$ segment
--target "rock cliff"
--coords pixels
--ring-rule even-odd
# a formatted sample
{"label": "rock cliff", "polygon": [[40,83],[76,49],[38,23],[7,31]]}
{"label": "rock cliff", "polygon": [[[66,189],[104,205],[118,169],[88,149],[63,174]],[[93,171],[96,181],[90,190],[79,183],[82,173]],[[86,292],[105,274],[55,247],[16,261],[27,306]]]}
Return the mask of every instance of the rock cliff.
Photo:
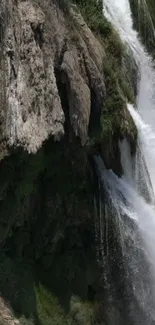
{"label": "rock cliff", "polygon": [[[126,106],[127,101],[134,103],[136,94],[137,67],[116,32],[104,17],[102,0],[77,0],[73,2],[65,0],[1,0],[0,5],[0,207],[0,291],[3,298],[10,303],[21,325],[41,324],[76,325],[103,324],[103,319],[107,324],[107,318],[118,319],[116,311],[112,309],[105,292],[104,273],[97,258],[101,254],[96,236],[94,196],[98,188],[92,166],[92,155],[98,153],[103,156],[107,168],[112,168],[118,175],[122,174],[118,141],[126,137],[134,154],[137,132]],[[10,308],[10,318],[13,323],[14,316]]]}
{"label": "rock cliff", "polygon": [[[61,84],[65,90],[65,101],[69,108],[69,112],[70,122],[75,133],[81,140],[83,144],[86,142],[88,131],[90,116],[92,109],[100,110],[104,98],[105,90],[103,75],[103,65],[104,53],[103,49],[86,24],[79,13],[73,8],[69,8],[65,11],[59,5],[59,1],[23,1],[9,0],[0,2],[0,32],[1,36],[0,71],[1,78],[0,82],[1,96],[0,124],[1,130],[1,155],[7,151],[10,146],[21,146],[30,152],[35,153],[41,146],[44,141],[51,135],[57,140],[64,134],[65,108],[62,101]],[[92,96],[96,97],[96,102],[92,106]]]}

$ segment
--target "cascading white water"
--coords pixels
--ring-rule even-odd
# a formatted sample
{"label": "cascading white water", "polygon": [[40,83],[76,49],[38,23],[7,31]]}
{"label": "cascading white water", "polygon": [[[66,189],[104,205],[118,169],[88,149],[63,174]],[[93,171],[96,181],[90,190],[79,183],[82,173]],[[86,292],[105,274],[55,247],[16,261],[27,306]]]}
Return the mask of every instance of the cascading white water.
{"label": "cascading white water", "polygon": [[[155,194],[155,167],[154,169],[155,163],[155,133],[154,133],[149,125],[144,123],[144,122],[141,117],[138,113],[133,107],[133,106],[129,104],[128,107],[128,109],[131,115],[132,116],[138,130],[138,137],[139,145],[144,156],[144,158],[152,185],[154,194]],[[145,177],[144,177],[145,179],[147,178]],[[154,113],[155,115],[155,110]]]}
{"label": "cascading white water", "polygon": [[139,66],[140,72],[140,79],[138,95],[137,100],[137,106],[145,122],[151,126],[154,131],[155,129],[155,109],[154,111],[155,103],[155,73],[152,66],[152,61],[148,54],[146,53],[144,48],[140,42],[137,32],[133,28],[133,24],[131,12],[130,7],[129,0],[104,0],[105,10],[105,14],[108,20],[110,20],[119,33],[121,38],[129,47],[132,51],[134,58]]}
{"label": "cascading white water", "polygon": [[[139,195],[126,178],[122,179],[119,178],[111,171],[106,170],[101,159],[99,157],[95,157],[97,168],[99,172],[100,178],[104,188],[107,192],[112,205],[115,210],[114,217],[115,215],[115,223],[117,231],[120,235],[120,243],[122,248],[122,252],[125,263],[127,273],[130,278],[130,285],[132,288],[133,296],[138,302],[139,307],[144,313],[146,318],[143,324],[150,325],[155,319],[155,241],[155,207],[147,203],[143,197]],[[140,324],[138,319],[133,320],[133,324]],[[132,302],[130,302],[131,306],[131,311],[135,313],[134,306],[132,306]],[[136,315],[132,315],[133,319]],[[145,322],[147,318],[147,324]]]}
{"label": "cascading white water", "polygon": [[[134,120],[138,131],[138,143],[139,151],[137,149],[137,160],[140,158],[139,163],[139,169],[135,176],[133,170],[133,164],[128,146],[125,139],[120,145],[121,158],[124,174],[122,179],[119,178],[110,171],[106,171],[99,158],[96,158],[96,163],[102,183],[108,195],[115,212],[117,219],[115,223],[120,237],[120,242],[122,253],[126,266],[126,275],[130,280],[130,285],[132,289],[131,295],[136,302],[140,311],[136,319],[136,308],[130,302],[130,309],[132,316],[132,324],[145,324],[143,325],[155,324],[155,199],[155,170],[154,166],[155,160],[155,73],[152,61],[142,45],[138,37],[138,33],[133,28],[133,23],[129,0],[104,0],[104,8],[106,17],[113,25],[119,33],[122,40],[127,46],[132,53],[135,60],[139,68],[140,78],[138,86],[137,106],[136,110],[131,104],[128,104],[128,109]],[[146,201],[146,196],[145,189],[149,193],[150,203]],[[144,185],[145,190],[139,190],[138,182]],[[143,314],[142,319],[139,318],[141,313]],[[142,183],[139,177],[143,178]],[[139,156],[138,152],[142,152]]]}
{"label": "cascading white water", "polygon": [[[131,149],[127,139],[123,139],[123,140],[119,142],[119,146],[121,155],[121,163],[123,171],[124,176],[129,183],[135,188],[137,189],[139,193],[145,197],[147,201],[150,201],[151,203],[155,202],[154,193],[151,185],[150,176],[148,170],[148,165],[150,167],[149,171],[152,171],[152,175],[154,176],[153,169],[153,165],[149,164],[149,160],[152,164],[153,162],[149,154],[145,162],[145,157],[147,153],[146,147],[146,143],[140,142],[141,138],[139,138],[139,140],[137,144],[136,153],[134,160],[131,154]],[[135,115],[139,117],[139,120],[141,120],[140,116],[138,114],[130,104],[128,104],[129,111],[135,113],[131,115]],[[136,125],[138,127],[137,122]],[[150,150],[149,153],[150,155]],[[143,151],[143,156],[142,154]]]}
{"label": "cascading white water", "polygon": [[121,155],[121,164],[123,168],[123,172],[127,180],[128,180],[132,185],[134,180],[133,173],[133,165],[132,160],[130,147],[128,142],[127,139],[123,139],[119,144]]}
{"label": "cascading white water", "polygon": [[[149,55],[147,54],[138,37],[138,33],[133,29],[133,24],[129,1],[130,0],[123,0],[119,1],[115,0],[104,0],[105,8],[105,14],[119,33],[122,39],[133,53],[133,56],[139,68],[140,74],[140,80],[138,85],[137,108],[141,115],[141,118],[134,110],[131,105],[128,105],[128,108],[134,120],[136,125],[139,132],[139,145],[148,170],[148,174],[150,178],[152,185],[154,194],[155,196],[155,174],[154,170],[155,148],[155,72],[153,68],[153,64],[151,59]],[[151,187],[149,191],[152,195]],[[146,172],[143,176],[147,176]],[[144,168],[142,167],[143,161],[140,168]],[[148,183],[147,179],[144,180]],[[153,196],[151,200],[154,200]],[[145,173],[145,167],[144,170]]]}

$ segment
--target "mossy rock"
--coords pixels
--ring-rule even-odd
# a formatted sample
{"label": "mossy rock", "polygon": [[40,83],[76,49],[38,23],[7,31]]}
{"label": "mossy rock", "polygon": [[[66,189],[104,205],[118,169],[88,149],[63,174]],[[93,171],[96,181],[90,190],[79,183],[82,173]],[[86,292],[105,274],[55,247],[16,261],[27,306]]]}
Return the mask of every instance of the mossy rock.
{"label": "mossy rock", "polygon": [[[98,266],[96,260],[94,225],[93,185],[91,178],[91,170],[87,154],[87,147],[82,147],[77,139],[68,139],[67,135],[57,144],[50,138],[36,155],[29,155],[21,149],[15,151],[1,163],[0,176],[0,218],[1,244],[3,245],[5,258],[0,261],[1,286],[3,293],[10,301],[19,314],[24,314],[22,321],[24,325],[33,322],[32,316],[38,314],[41,325],[70,325],[74,321],[73,325],[89,325],[92,320],[92,305],[87,300],[87,291],[89,283],[98,276]],[[107,156],[107,167],[113,169],[117,174],[121,174],[121,170],[118,143],[120,137],[128,137],[131,142],[135,143],[137,131],[126,107],[126,101],[134,102],[135,96],[131,80],[125,78],[122,62],[125,57],[126,50],[118,35],[103,14],[103,6],[102,1],[90,0],[76,0],[78,5],[89,26],[103,45],[107,58],[103,64],[107,94],[101,111],[101,126],[96,138],[90,137],[93,147],[100,146],[99,151],[103,157]],[[69,315],[61,306],[69,306],[70,297],[74,294],[80,295],[81,300],[77,300]],[[69,1],[60,0],[59,4],[67,11]],[[34,281],[32,274],[41,285],[36,284],[35,295],[34,291]],[[31,299],[27,302],[27,293]]]}
{"label": "mossy rock", "polygon": [[40,324],[41,325],[70,325],[72,324],[71,319],[65,312],[60,305],[57,298],[50,293],[46,288],[41,285],[40,285],[36,288],[37,308],[38,313],[38,317]]}
{"label": "mossy rock", "polygon": [[135,0],[130,0],[130,3],[133,15],[134,26],[137,31],[138,31],[140,36],[143,43],[151,54],[153,55],[153,58],[155,58],[155,50],[154,46],[155,38],[154,28],[155,24],[155,5],[154,0],[141,1]]}
{"label": "mossy rock", "polygon": [[102,105],[100,124],[100,130],[96,130],[93,134],[89,134],[89,138],[87,142],[88,148],[95,147],[100,143],[104,143],[105,147],[102,149],[103,155],[108,153],[108,165],[111,165],[109,160],[114,161],[115,151],[118,151],[115,148],[120,138],[127,137],[130,142],[132,147],[136,146],[137,131],[133,121],[128,112],[126,104],[128,102],[135,104],[137,89],[137,73],[138,69],[132,56],[132,61],[131,58],[131,54],[128,48],[122,42],[119,35],[104,15],[104,5],[103,1],[90,0],[90,1],[75,0],[74,2],[76,3],[90,28],[95,34],[103,46],[106,55],[103,64],[104,78],[106,90],[106,97]]}

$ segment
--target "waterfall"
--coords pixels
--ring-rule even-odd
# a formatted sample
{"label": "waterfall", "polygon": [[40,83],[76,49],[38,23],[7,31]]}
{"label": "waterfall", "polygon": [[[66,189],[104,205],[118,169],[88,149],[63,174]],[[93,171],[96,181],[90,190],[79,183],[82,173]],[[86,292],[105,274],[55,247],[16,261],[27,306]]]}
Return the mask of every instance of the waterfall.
{"label": "waterfall", "polygon": [[121,38],[123,42],[125,42],[132,52],[135,60],[139,66],[140,74],[140,81],[138,87],[139,88],[137,100],[137,106],[146,124],[149,124],[155,130],[155,113],[154,109],[155,105],[155,73],[153,68],[153,64],[150,56],[147,54],[138,37],[138,33],[133,29],[133,24],[131,12],[130,7],[129,0],[104,0],[105,8],[105,14],[108,20],[110,20],[113,25],[119,33]]}
{"label": "waterfall", "polygon": [[[139,159],[137,159],[135,168],[137,172],[137,183],[141,187],[143,187],[142,192],[147,192],[153,202],[155,199],[155,174],[154,170],[155,148],[155,73],[152,60],[145,50],[138,37],[138,33],[133,28],[133,23],[129,0],[104,0],[105,8],[105,14],[107,18],[113,25],[119,33],[122,40],[132,53],[135,60],[139,68],[140,78],[138,86],[137,107],[137,112],[133,109],[132,105],[128,105],[128,108],[134,120],[138,130],[138,139]],[[146,10],[149,9],[145,5]],[[137,157],[138,155],[138,149],[137,151]]]}
{"label": "waterfall", "polygon": [[[95,160],[101,183],[104,189],[108,193],[109,201],[111,202],[112,210],[110,217],[109,224],[112,223],[115,228],[114,231],[117,235],[117,241],[115,241],[116,250],[109,252],[117,255],[118,249],[120,250],[121,257],[118,262],[119,264],[119,271],[124,279],[124,287],[122,293],[121,302],[124,308],[124,301],[127,300],[128,309],[126,317],[128,317],[126,321],[132,320],[132,324],[150,325],[155,319],[155,237],[155,207],[147,203],[144,198],[140,195],[138,193],[126,178],[119,178],[111,171],[106,170],[100,157],[95,157]],[[115,282],[114,286],[118,287],[118,291],[123,284]],[[110,267],[113,267],[110,259]]]}
{"label": "waterfall", "polygon": [[[138,144],[143,154],[143,159],[145,162],[147,169],[144,173],[144,171],[143,170],[144,180],[148,179],[147,175],[144,175],[147,172],[152,185],[152,190],[149,184],[147,184],[147,187],[149,191],[150,196],[152,199],[152,201],[154,201],[155,187],[155,172],[154,168],[155,156],[155,134],[152,129],[148,124],[145,124],[140,115],[133,107],[133,106],[129,104],[128,107],[129,112],[132,116],[137,128],[138,132]],[[141,162],[140,167],[141,169],[142,164]],[[153,188],[153,193],[152,191]]]}
{"label": "waterfall", "polygon": [[115,288],[115,296],[120,302],[119,309],[122,314],[122,324],[126,323],[133,325],[151,325],[155,324],[155,171],[154,167],[155,157],[155,73],[152,60],[139,40],[138,34],[133,28],[132,15],[129,0],[104,0],[104,12],[107,18],[118,32],[122,40],[132,54],[139,68],[140,76],[138,87],[137,103],[135,108],[130,104],[127,105],[138,130],[138,140],[137,151],[135,161],[132,159],[129,145],[126,139],[120,142],[121,161],[124,175],[119,179],[112,171],[108,171],[99,157],[94,158],[101,187],[106,198],[106,224],[108,222],[106,237],[106,242],[109,242],[108,250],[103,258],[108,261],[111,278],[111,289]]}

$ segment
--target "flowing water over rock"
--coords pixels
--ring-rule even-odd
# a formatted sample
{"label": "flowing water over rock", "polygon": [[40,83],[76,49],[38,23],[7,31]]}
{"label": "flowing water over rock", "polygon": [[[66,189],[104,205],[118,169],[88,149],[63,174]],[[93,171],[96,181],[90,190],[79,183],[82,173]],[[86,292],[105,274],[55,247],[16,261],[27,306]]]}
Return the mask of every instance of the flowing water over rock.
{"label": "flowing water over rock", "polygon": [[[152,129],[148,124],[145,124],[138,112],[134,109],[132,105],[128,105],[128,107],[129,111],[133,118],[135,123],[138,130],[138,144],[142,153],[143,153],[143,158],[147,168],[147,171],[149,175],[149,179],[151,183],[153,189],[153,193],[151,190],[151,187],[147,185],[147,187],[150,191],[150,195],[152,199],[152,201],[154,200],[155,188],[155,172],[154,168],[155,156],[155,134]],[[147,175],[146,174],[145,176],[143,172],[144,178],[145,181],[147,179]],[[140,169],[141,167],[142,163],[141,165],[140,163]]]}
{"label": "flowing water over rock", "polygon": [[130,7],[129,0],[123,0],[119,1],[113,0],[105,0],[105,13],[107,18],[111,21],[113,25],[119,33],[122,40],[125,42],[132,52],[135,60],[139,66],[140,74],[140,78],[138,86],[137,106],[145,122],[149,124],[153,128],[155,128],[155,108],[154,110],[155,104],[155,74],[152,61],[148,54],[147,54],[138,37],[138,33],[133,29],[133,24]]}
{"label": "flowing water over rock", "polygon": [[[155,318],[155,248],[155,238],[154,234],[155,226],[155,207],[147,203],[143,197],[130,185],[125,176],[121,179],[116,176],[112,171],[107,171],[104,166],[102,161],[99,157],[95,157],[95,159],[101,183],[108,196],[109,201],[108,206],[111,205],[109,217],[109,228],[115,228],[112,241],[112,243],[110,242],[108,253],[106,257],[111,274],[111,278],[112,284],[110,290],[115,286],[116,296],[122,306],[121,314],[125,309],[124,321],[127,321],[127,324],[144,324],[142,325],[154,324]],[[115,271],[119,271],[119,275],[114,274]],[[112,223],[114,227],[110,227]],[[115,247],[110,248],[111,245]],[[109,234],[108,238],[111,239]]]}
{"label": "flowing water over rock", "polygon": [[[99,157],[95,157],[98,174],[104,194],[108,200],[106,204],[106,221],[108,216],[109,229],[116,228],[113,232],[113,243],[111,244],[111,230],[108,231],[106,243],[110,243],[112,247],[110,251],[106,249],[104,258],[107,260],[111,274],[112,287],[115,287],[116,296],[120,301],[123,306],[119,308],[123,315],[124,312],[123,321],[133,325],[151,325],[155,324],[155,206],[154,202],[155,194],[155,171],[154,167],[155,159],[155,73],[151,57],[147,54],[138,37],[138,33],[133,28],[132,14],[130,8],[129,0],[104,0],[105,14],[119,33],[121,38],[132,53],[135,60],[138,65],[140,76],[138,84],[138,91],[136,109],[128,103],[128,109],[134,120],[138,130],[138,141],[136,158],[132,159],[129,146],[126,139],[120,143],[121,159],[124,174],[123,178],[119,178],[111,171],[106,170],[103,163]],[[114,274],[119,271],[118,279]]]}

